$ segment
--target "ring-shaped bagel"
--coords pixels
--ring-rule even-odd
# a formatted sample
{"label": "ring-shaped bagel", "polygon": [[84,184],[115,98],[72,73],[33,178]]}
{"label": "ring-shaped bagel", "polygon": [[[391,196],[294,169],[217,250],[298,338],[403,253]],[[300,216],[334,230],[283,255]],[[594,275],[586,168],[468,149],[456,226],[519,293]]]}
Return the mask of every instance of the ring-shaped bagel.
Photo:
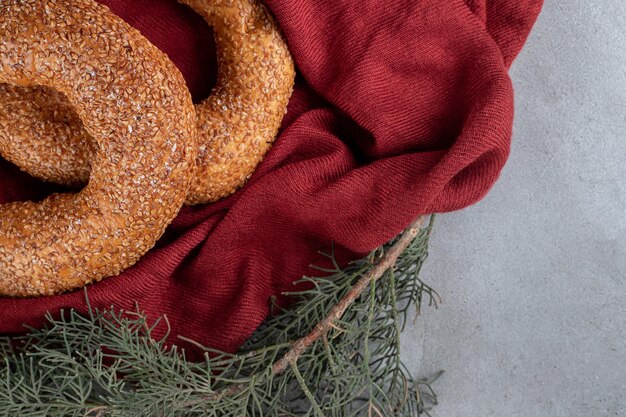
{"label": "ring-shaped bagel", "polygon": [[0,205],[0,296],[33,296],[59,293],[117,274],[134,263],[151,248],[180,209],[189,190],[197,149],[193,103],[182,76],[165,55],[105,7],[91,0],[3,0],[0,4],[0,82],[25,86],[39,85],[53,88],[63,93],[84,124],[85,129],[96,144],[89,183],[77,194],[55,194],[40,202],[17,202]]}
{"label": "ring-shaped bagel", "polygon": [[[256,0],[180,0],[201,15],[214,30],[218,62],[218,81],[209,98],[196,106],[198,122],[198,153],[196,173],[186,204],[193,204],[211,202],[229,195],[244,184],[272,145],[287,107],[294,83],[295,72],[292,58],[276,24],[264,7]],[[64,102],[64,96],[54,91],[35,88],[24,89],[8,86],[0,86],[0,154],[27,172],[42,179],[67,185],[75,185],[88,181],[94,149],[79,119]]]}

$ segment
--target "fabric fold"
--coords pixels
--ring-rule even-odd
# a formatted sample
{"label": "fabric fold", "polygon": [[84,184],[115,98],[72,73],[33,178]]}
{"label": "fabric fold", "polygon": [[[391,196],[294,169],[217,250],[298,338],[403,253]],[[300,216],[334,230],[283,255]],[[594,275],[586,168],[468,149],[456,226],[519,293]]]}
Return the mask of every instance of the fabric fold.
{"label": "fabric fold", "polygon": [[[184,208],[156,248],[130,270],[87,288],[92,306],[135,309],[135,303],[152,318],[167,314],[174,339],[181,334],[218,349],[235,350],[268,315],[270,296],[294,289],[292,283],[303,275],[315,273],[308,266],[321,260],[318,254],[333,242],[341,263],[361,256],[395,236],[418,215],[459,209],[480,200],[496,181],[509,153],[513,111],[513,92],[507,70],[525,40],[542,4],[539,0],[412,1],[348,0],[325,2],[313,0],[267,0],[267,4],[281,26],[297,66],[299,77],[278,140],[248,184],[234,195],[216,204]],[[210,29],[188,9],[167,0],[100,0],[168,54],[181,69],[196,100],[207,95],[216,75]],[[84,292],[78,292],[40,299],[0,299],[0,333],[13,334],[24,332],[23,324],[41,326],[45,312],[71,307],[85,311]],[[3,162],[0,166],[0,198],[2,202],[43,196],[51,190]]]}

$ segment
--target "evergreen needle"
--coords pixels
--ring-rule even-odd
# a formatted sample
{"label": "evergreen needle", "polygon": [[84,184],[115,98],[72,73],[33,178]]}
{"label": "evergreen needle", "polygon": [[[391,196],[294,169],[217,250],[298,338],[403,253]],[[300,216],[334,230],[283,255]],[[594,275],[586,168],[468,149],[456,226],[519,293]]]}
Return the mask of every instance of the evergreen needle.
{"label": "evergreen needle", "polygon": [[59,317],[47,316],[48,324],[42,329],[31,329],[26,337],[0,340],[0,416],[43,417],[142,417],[197,417],[362,416],[427,416],[427,405],[437,403],[430,382],[412,379],[400,357],[400,333],[405,324],[410,307],[420,308],[423,302],[436,306],[440,300],[436,292],[417,276],[427,254],[428,241],[432,227],[432,216],[430,223],[422,229],[422,218],[415,221],[397,238],[360,260],[340,269],[332,253],[328,256],[334,266],[324,278],[304,277],[301,282],[309,283],[307,290],[290,294],[295,301],[287,310],[274,306],[274,313],[235,355],[206,348],[184,337],[178,337],[206,351],[204,363],[189,362],[179,348],[150,337],[157,323],[150,323],[141,311],[98,310],[90,306],[88,316],[83,316],[73,310],[62,312]]}

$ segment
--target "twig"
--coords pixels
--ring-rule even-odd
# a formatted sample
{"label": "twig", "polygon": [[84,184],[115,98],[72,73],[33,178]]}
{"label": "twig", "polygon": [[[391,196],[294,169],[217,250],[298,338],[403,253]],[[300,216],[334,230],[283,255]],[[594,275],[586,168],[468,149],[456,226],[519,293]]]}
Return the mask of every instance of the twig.
{"label": "twig", "polygon": [[292,347],[281,359],[274,363],[272,370],[274,375],[281,374],[289,367],[290,363],[295,363],[304,352],[314,343],[320,338],[328,333],[331,328],[335,327],[335,322],[339,320],[359,296],[367,289],[369,285],[380,278],[389,269],[394,266],[398,258],[407,248],[416,236],[424,221],[423,216],[412,222],[399,238],[385,253],[382,259],[377,263],[375,267],[362,277],[358,281],[350,291],[334,306],[326,317],[307,335],[293,343]]}

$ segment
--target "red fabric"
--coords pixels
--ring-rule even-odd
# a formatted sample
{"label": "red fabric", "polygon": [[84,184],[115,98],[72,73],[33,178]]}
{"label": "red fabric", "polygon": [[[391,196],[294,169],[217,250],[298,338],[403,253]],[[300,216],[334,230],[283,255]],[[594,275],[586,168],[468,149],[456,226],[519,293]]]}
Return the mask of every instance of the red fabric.
{"label": "red fabric", "polygon": [[[316,251],[327,248],[333,240],[342,261],[358,257],[392,238],[419,214],[456,210],[473,203],[485,195],[496,180],[508,156],[513,113],[513,93],[507,69],[521,47],[541,7],[541,0],[422,0],[266,0],[284,32],[298,68],[297,85],[277,143],[245,188],[231,197],[215,204],[183,209],[156,248],[129,271],[89,287],[91,304],[100,307],[134,308],[136,303],[153,318],[166,313],[174,335],[182,334],[219,349],[234,350],[267,316],[270,296],[293,288],[291,282],[309,272],[309,264],[320,261]],[[182,70],[197,101],[208,94],[214,79],[211,33],[202,20],[186,8],[168,0],[100,0],[164,50]],[[83,291],[40,299],[0,299],[0,333],[22,333],[24,323],[40,326],[45,312],[71,307],[86,310]],[[0,201],[38,198],[51,191],[5,163],[0,164]]]}

